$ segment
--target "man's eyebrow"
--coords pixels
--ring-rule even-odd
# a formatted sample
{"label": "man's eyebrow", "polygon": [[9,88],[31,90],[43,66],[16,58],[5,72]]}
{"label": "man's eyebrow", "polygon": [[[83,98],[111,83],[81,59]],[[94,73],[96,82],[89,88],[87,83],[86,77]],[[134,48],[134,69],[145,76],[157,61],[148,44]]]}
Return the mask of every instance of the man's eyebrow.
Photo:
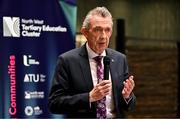
{"label": "man's eyebrow", "polygon": [[93,28],[110,28],[108,27],[104,27],[100,26],[96,26]]}
{"label": "man's eyebrow", "polygon": [[104,27],[98,26],[93,27],[96,28],[102,28]]}

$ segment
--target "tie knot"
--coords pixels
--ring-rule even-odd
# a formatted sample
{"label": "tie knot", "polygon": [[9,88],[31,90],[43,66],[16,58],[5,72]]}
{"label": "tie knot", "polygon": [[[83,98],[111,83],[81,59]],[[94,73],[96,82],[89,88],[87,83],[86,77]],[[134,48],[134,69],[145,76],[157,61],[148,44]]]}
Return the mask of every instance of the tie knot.
{"label": "tie knot", "polygon": [[103,56],[97,56],[93,58],[97,63],[101,63],[101,58],[102,60]]}

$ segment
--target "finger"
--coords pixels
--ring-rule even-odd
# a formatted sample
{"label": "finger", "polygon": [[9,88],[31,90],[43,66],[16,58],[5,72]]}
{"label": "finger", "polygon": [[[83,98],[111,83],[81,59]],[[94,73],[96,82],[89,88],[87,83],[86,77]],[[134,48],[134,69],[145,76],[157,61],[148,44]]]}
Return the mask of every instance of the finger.
{"label": "finger", "polygon": [[130,76],[129,79],[130,82],[133,83],[134,83],[134,79],[133,81],[134,77],[135,76]]}
{"label": "finger", "polygon": [[127,89],[128,88],[125,88],[122,90],[122,94],[125,95],[129,95],[130,94]]}
{"label": "finger", "polygon": [[125,93],[124,88],[122,91],[123,96]]}
{"label": "finger", "polygon": [[110,80],[103,80],[98,84],[101,86],[108,84],[112,83],[111,82]]}
{"label": "finger", "polygon": [[98,97],[103,97],[110,93],[110,89],[106,88],[108,89],[100,90],[98,91],[97,94]]}
{"label": "finger", "polygon": [[135,83],[133,79],[130,79],[130,81],[133,87],[135,87]]}
{"label": "finger", "polygon": [[106,96],[110,94],[110,91],[106,92],[105,91],[104,96]]}
{"label": "finger", "polygon": [[104,94],[109,94],[110,90],[110,88],[103,90]]}
{"label": "finger", "polygon": [[105,88],[104,88],[98,91],[103,95],[106,95],[110,93],[111,91],[111,87],[107,87]]}
{"label": "finger", "polygon": [[102,91],[106,89],[111,89],[112,85],[111,82],[110,84],[100,85],[96,85],[95,88],[97,91],[101,91],[102,89]]}
{"label": "finger", "polygon": [[112,83],[108,83],[104,85],[99,85],[103,88],[107,88],[112,86]]}
{"label": "finger", "polygon": [[105,96],[111,93],[111,87],[107,88],[104,90],[104,96]]}
{"label": "finger", "polygon": [[128,80],[126,83],[125,87],[126,87],[128,91],[132,89],[133,89],[133,84]]}
{"label": "finger", "polygon": [[124,88],[129,89],[130,87],[130,85],[127,80],[124,82]]}
{"label": "finger", "polygon": [[127,85],[129,85],[129,88],[134,88],[135,84],[133,78],[133,76],[130,76],[129,79],[126,80]]}
{"label": "finger", "polygon": [[133,79],[135,77],[131,75],[128,79]]}
{"label": "finger", "polygon": [[127,94],[129,92],[129,88],[124,88],[125,93]]}
{"label": "finger", "polygon": [[100,87],[101,90],[106,93],[106,92],[110,92],[112,88],[112,84],[110,84],[112,83],[101,86]]}
{"label": "finger", "polygon": [[134,87],[133,86],[132,81],[131,83],[130,79],[126,79],[128,80],[124,81],[124,89],[125,87],[127,91],[130,92],[132,91]]}
{"label": "finger", "polygon": [[131,78],[128,84],[129,86],[129,88],[133,89],[135,86],[135,84],[133,80]]}

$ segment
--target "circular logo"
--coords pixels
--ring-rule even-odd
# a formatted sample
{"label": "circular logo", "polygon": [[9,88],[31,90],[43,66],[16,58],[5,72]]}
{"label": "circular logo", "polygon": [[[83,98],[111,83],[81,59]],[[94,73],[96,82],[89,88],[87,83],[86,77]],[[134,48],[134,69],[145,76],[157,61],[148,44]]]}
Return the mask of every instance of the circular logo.
{"label": "circular logo", "polygon": [[30,106],[26,106],[25,110],[25,114],[28,116],[31,116],[33,113],[33,108]]}

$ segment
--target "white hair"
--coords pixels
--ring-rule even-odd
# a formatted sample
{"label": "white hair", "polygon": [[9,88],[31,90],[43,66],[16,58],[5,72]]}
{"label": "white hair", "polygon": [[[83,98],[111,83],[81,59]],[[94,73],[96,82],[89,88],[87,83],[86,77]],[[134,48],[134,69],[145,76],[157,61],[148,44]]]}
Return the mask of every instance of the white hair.
{"label": "white hair", "polygon": [[[90,25],[90,20],[93,16],[94,15],[100,16],[105,18],[106,17],[110,17],[112,20],[112,15],[111,14],[108,10],[107,8],[103,7],[97,7],[95,8],[88,12],[88,13],[85,18],[83,22],[82,27],[85,28],[89,29]],[[113,19],[112,21],[112,26],[113,24]]]}

